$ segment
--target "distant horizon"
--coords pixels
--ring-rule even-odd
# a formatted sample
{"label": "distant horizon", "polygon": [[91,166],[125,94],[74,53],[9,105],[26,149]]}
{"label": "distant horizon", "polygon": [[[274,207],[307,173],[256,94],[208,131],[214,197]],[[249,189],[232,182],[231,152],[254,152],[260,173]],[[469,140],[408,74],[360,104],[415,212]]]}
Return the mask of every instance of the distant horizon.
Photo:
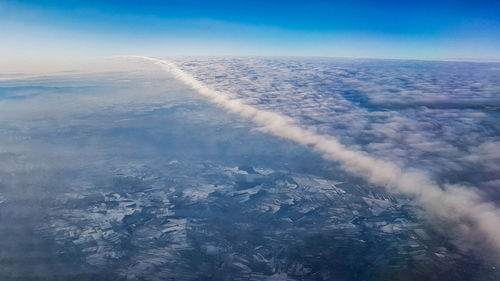
{"label": "distant horizon", "polygon": [[0,24],[3,28],[2,40],[8,44],[0,44],[0,62],[6,64],[42,61],[46,64],[74,58],[134,54],[181,56],[295,56],[391,59],[491,61],[500,60],[500,3],[493,1],[396,1],[390,0],[373,2],[361,0],[347,2],[339,1],[242,1],[234,2],[222,0],[210,1],[169,1],[158,3],[154,1],[84,1],[32,0],[22,1],[0,0]]}
{"label": "distant horizon", "polygon": [[[79,70],[74,68],[82,65],[80,64],[101,62],[104,60],[124,58],[130,56],[136,56],[138,55],[128,55],[106,56],[97,56],[81,57],[71,60],[65,60],[65,63],[51,61],[37,61],[31,60],[21,63],[18,61],[11,61],[10,64],[5,61],[0,65],[0,75],[9,75],[54,74],[71,71],[92,72],[94,70]],[[281,56],[277,55],[141,55],[139,56],[162,58],[186,58],[190,57],[197,58],[250,58],[301,59],[330,59],[353,60],[383,60],[406,61],[439,62],[472,63],[489,63],[493,64],[500,63],[500,59],[475,58],[396,58],[374,57],[359,57],[337,56],[300,55],[285,55]]]}

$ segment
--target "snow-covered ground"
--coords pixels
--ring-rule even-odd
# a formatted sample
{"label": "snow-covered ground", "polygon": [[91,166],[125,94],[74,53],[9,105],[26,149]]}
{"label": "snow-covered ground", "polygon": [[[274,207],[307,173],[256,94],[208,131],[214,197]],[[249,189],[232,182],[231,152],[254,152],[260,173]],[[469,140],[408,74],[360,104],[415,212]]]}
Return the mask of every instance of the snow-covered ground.
{"label": "snow-covered ground", "polygon": [[[224,111],[187,84],[149,62],[136,60],[125,70],[94,73],[63,73],[46,76],[19,75],[0,78],[0,279],[5,280],[238,280],[408,280],[408,275],[414,280],[498,280],[496,251],[488,237],[495,229],[469,229],[485,217],[462,221],[464,209],[451,213],[435,213],[446,208],[426,206],[409,194],[386,189],[330,158],[293,138],[277,137],[267,133],[260,122]],[[222,94],[231,102],[274,114],[313,136],[329,136],[336,139],[344,149],[403,169],[424,171],[438,188],[454,183],[470,188],[460,194],[441,205],[456,206],[457,198],[472,198],[470,215],[493,208],[492,222],[498,213],[500,171],[499,68],[492,64],[437,62],[353,60],[308,58],[168,58],[180,69],[207,88]]]}

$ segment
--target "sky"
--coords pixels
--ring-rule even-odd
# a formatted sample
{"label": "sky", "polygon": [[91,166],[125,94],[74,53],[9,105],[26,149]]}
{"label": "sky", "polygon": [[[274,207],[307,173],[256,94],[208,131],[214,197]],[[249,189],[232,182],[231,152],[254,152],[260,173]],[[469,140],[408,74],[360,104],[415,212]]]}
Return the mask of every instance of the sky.
{"label": "sky", "polygon": [[10,1],[0,0],[0,60],[4,66],[22,62],[47,61],[61,61],[92,56],[133,55],[166,56],[188,55],[273,56],[318,56],[341,57],[475,60],[500,59],[500,1],[449,1],[405,0],[369,1],[362,0],[346,1],[262,1],[258,0],[248,1],[195,1],[191,0],[159,1],[146,0],[140,1],[82,1],[78,0]]}

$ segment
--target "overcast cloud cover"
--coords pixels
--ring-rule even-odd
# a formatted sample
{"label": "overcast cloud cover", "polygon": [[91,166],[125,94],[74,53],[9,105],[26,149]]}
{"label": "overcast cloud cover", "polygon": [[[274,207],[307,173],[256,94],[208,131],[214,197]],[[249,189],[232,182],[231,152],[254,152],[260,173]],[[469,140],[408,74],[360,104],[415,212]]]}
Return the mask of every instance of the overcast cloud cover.
{"label": "overcast cloud cover", "polygon": [[[221,59],[192,58],[176,60],[180,67],[168,60],[145,57],[135,57],[153,62],[220,106],[231,112],[253,120],[264,131],[311,147],[328,159],[340,162],[345,169],[375,185],[386,187],[389,191],[411,196],[431,215],[449,222],[466,239],[485,240],[500,253],[500,211],[497,198],[499,174],[498,165],[498,108],[500,104],[495,93],[499,88],[498,65],[443,62],[398,62],[397,66],[387,72],[372,66],[379,61],[337,61],[317,59]],[[437,69],[442,77],[438,79],[421,69],[421,63]],[[479,169],[481,176],[473,175]],[[471,84],[467,79],[479,81]]]}

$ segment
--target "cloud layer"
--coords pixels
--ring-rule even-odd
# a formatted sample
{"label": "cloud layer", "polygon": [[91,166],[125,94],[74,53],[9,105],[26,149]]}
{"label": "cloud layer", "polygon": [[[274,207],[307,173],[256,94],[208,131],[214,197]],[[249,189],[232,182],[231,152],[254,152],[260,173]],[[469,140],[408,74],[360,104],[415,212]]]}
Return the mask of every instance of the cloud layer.
{"label": "cloud layer", "polygon": [[[321,132],[321,128],[300,124],[294,118],[268,110],[262,109],[252,104],[250,95],[246,99],[238,98],[237,94],[224,92],[213,89],[181,69],[175,64],[167,60],[145,57],[128,57],[145,60],[155,63],[178,79],[192,88],[215,104],[230,112],[252,120],[268,133],[308,146],[320,153],[327,159],[341,163],[344,168],[351,173],[363,178],[372,184],[384,187],[391,192],[411,196],[430,214],[456,226],[462,235],[477,240],[486,240],[499,254],[500,250],[500,212],[494,203],[485,201],[475,189],[467,185],[439,183],[427,172],[419,168],[405,168],[397,162],[373,156],[355,146],[350,147],[342,144],[340,140],[332,135]],[[380,124],[378,129],[384,138],[384,134],[398,135],[400,131],[399,125],[408,126],[411,122],[406,123],[400,116],[391,115],[392,121]],[[407,136],[416,139],[414,143],[422,149],[432,149],[438,146],[420,141],[421,135]],[[339,105],[339,110],[349,110],[350,103],[344,99],[339,100],[344,100],[345,106]],[[467,161],[476,161],[472,155]],[[482,154],[481,149],[477,149],[476,154]],[[302,110],[298,107],[289,110]],[[344,117],[344,122],[350,119]]]}

